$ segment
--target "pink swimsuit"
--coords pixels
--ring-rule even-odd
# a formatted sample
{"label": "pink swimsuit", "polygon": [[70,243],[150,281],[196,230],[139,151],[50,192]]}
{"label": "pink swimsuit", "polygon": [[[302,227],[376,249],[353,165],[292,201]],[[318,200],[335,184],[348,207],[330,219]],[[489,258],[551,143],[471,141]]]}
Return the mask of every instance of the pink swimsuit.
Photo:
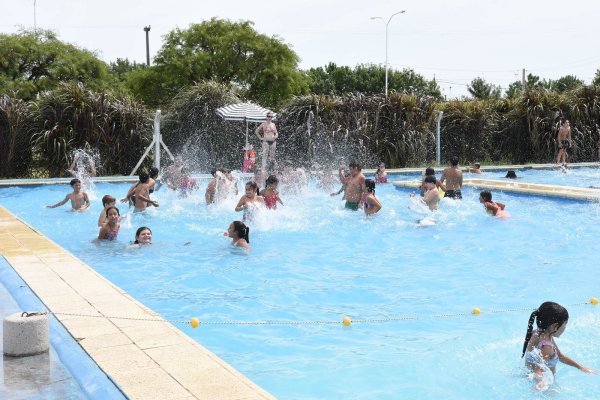
{"label": "pink swimsuit", "polygon": [[276,209],[277,207],[278,195],[278,191],[273,189],[273,193],[270,195],[263,195],[265,206],[270,209]]}

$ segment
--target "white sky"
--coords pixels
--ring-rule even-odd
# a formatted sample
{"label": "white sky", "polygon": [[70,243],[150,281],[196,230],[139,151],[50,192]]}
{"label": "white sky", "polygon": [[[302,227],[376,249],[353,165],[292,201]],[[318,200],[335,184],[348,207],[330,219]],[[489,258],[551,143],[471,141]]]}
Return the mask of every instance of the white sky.
{"label": "white sky", "polygon": [[[570,73],[589,83],[600,66],[600,22],[600,1],[594,0],[407,0],[403,1],[305,0],[295,2],[262,0],[184,0],[142,1],[36,0],[37,27],[58,31],[60,39],[96,52],[105,62],[113,61],[119,57],[145,63],[145,39],[144,26],[151,25],[150,47],[151,58],[162,44],[162,36],[176,27],[184,28],[214,17],[255,21],[255,30],[268,35],[276,35],[293,48],[301,59],[301,69],[322,66],[329,62],[352,66],[362,63],[385,63],[385,24],[380,20],[371,20],[370,16],[388,17],[397,11],[406,10],[405,14],[396,15],[389,25],[389,64],[398,70],[408,66],[428,79],[435,77],[446,96],[453,97],[467,94],[466,85],[474,78],[479,76],[504,88],[521,77],[521,69],[547,79],[555,79]],[[33,28],[34,19],[34,0],[0,0],[0,33],[14,33],[21,27]]]}

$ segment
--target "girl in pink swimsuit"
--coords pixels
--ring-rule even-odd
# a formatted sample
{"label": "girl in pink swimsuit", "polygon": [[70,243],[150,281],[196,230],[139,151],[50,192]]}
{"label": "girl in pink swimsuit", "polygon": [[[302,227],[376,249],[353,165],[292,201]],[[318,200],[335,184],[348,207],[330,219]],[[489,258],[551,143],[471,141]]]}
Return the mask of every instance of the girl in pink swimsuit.
{"label": "girl in pink swimsuit", "polygon": [[[555,338],[559,338],[565,330],[569,317],[568,311],[560,305],[554,302],[543,302],[538,309],[533,311],[529,319],[527,332],[523,346],[522,355],[525,359],[526,366],[534,372],[537,381],[536,390],[545,390],[553,381],[553,376],[556,372],[556,366],[559,361],[566,364],[577,368],[583,372],[589,374],[598,372],[581,364],[561,352],[555,342]],[[552,376],[546,378],[543,374],[547,368],[552,372]],[[533,329],[534,320],[537,325],[537,330]]]}
{"label": "girl in pink swimsuit", "polygon": [[120,227],[119,221],[120,215],[118,208],[112,206],[107,208],[106,212],[106,216],[108,221],[103,225],[99,232],[98,239],[112,241],[117,239],[118,234]]}
{"label": "girl in pink swimsuit", "polygon": [[274,175],[270,175],[266,181],[266,186],[261,193],[264,200],[265,206],[270,209],[276,209],[278,201],[282,206],[284,205],[282,201],[279,196],[278,189],[277,191],[278,183],[278,178]]}

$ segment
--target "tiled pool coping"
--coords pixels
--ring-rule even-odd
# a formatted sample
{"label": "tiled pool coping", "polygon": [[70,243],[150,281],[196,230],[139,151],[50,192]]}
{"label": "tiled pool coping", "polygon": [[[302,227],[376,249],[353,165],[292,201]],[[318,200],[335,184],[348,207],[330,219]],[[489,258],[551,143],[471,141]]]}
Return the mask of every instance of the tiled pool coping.
{"label": "tiled pool coping", "polygon": [[[12,267],[99,366],[123,391],[130,399],[273,399],[274,397],[252,382],[225,362],[100,275],[91,268],[0,205],[0,252]],[[157,321],[145,321],[113,318],[121,316]],[[77,315],[92,315],[97,317],[83,317]]]}
{"label": "tiled pool coping", "polygon": [[[73,177],[68,178],[28,179],[0,179],[0,186],[32,185],[51,184],[61,184],[68,183]],[[483,171],[487,171],[537,169],[556,169],[560,167],[555,164],[525,164],[521,165],[510,165],[484,166],[480,167]],[[101,176],[92,178],[94,182],[135,182],[138,180],[137,176]],[[409,174],[422,173],[426,167],[420,167],[418,168],[409,168],[387,169],[388,174]],[[574,163],[568,164],[569,168],[600,167],[600,162],[587,162],[583,163]],[[209,174],[194,174],[194,177],[200,179],[209,179],[213,177]],[[365,173],[372,174],[376,172],[376,169],[367,169],[361,170]],[[254,175],[248,173],[244,173],[240,176],[250,178]],[[462,170],[466,169],[463,165]],[[331,172],[337,173],[336,170]],[[440,169],[440,166],[435,167]]]}

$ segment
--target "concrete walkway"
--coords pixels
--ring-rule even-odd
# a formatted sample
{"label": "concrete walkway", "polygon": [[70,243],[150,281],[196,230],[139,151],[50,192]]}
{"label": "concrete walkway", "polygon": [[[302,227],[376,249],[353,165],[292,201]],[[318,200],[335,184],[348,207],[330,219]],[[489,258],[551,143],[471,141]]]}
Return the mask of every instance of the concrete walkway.
{"label": "concrete walkway", "polygon": [[[191,400],[198,399],[273,399],[274,397],[256,385],[222,360],[90,268],[68,252],[0,206],[0,251],[15,270],[34,292],[106,374],[110,376],[131,399]],[[110,318],[121,316],[143,319],[137,320]],[[91,318],[80,315],[95,316]]]}

